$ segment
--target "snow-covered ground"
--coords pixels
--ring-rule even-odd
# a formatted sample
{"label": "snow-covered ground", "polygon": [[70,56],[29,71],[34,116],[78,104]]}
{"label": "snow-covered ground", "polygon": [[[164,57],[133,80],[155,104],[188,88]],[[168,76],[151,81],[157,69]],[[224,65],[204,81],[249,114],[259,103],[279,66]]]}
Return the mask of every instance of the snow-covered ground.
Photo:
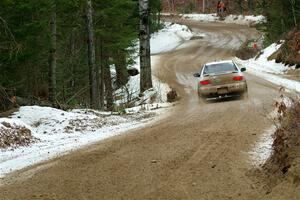
{"label": "snow-covered ground", "polygon": [[243,16],[245,15],[230,15],[226,16],[224,20],[220,20],[219,16],[216,13],[212,14],[185,14],[181,15],[182,18],[192,20],[206,22],[212,22],[231,23],[243,25],[253,25],[262,23],[266,22],[266,18],[265,17],[261,15],[257,16],[249,15]]}
{"label": "snow-covered ground", "polygon": [[129,109],[127,113],[133,113],[135,114],[119,115],[115,115],[109,112],[101,112],[90,110],[73,110],[68,112],[48,107],[30,106],[21,107],[19,111],[13,114],[12,119],[0,118],[0,124],[3,122],[9,123],[13,126],[17,125],[27,127],[31,132],[32,136],[38,139],[28,146],[16,148],[16,145],[12,148],[4,149],[0,151],[0,177],[12,171],[24,168],[25,167],[43,161],[79,148],[85,145],[117,135],[134,128],[140,127],[155,120],[153,117],[163,111],[161,110],[157,110],[157,105],[153,105],[142,108],[148,111],[141,112],[141,108],[137,107]]}
{"label": "snow-covered ground", "polygon": [[281,76],[284,75],[287,71],[288,70],[292,68],[288,67],[281,63],[276,63],[275,60],[268,60],[268,57],[278,50],[280,48],[281,44],[275,44],[275,43],[264,49],[262,55],[258,58],[257,59],[253,58],[248,60],[243,60],[236,58],[235,59],[236,62],[242,66],[246,67],[249,73],[251,73],[266,80],[282,87],[288,90],[299,92],[300,92],[300,82],[294,80],[290,80]]}
{"label": "snow-covered ground", "polygon": [[[126,109],[127,115],[116,115],[109,112],[100,112],[89,110],[73,110],[68,112],[52,108],[46,107],[33,106],[21,107],[19,111],[13,114],[12,119],[4,118],[0,118],[0,131],[5,129],[3,122],[9,123],[12,127],[17,126],[21,126],[30,130],[35,141],[27,146],[14,146],[10,148],[0,150],[0,178],[11,172],[67,153],[89,144],[108,138],[145,125],[163,117],[166,109],[172,105],[167,102],[167,93],[171,90],[167,84],[159,80],[155,75],[160,75],[155,70],[159,56],[152,56],[153,80],[154,87],[145,93],[136,103],[136,107]],[[189,40],[193,36],[190,30],[185,26],[176,24],[166,23],[165,28],[152,35],[151,42],[151,50],[152,54],[157,54],[173,50],[185,40]],[[138,75],[130,78],[127,89],[130,93],[132,99],[138,97],[139,91],[139,82],[140,76]],[[136,53],[135,59],[136,64],[133,66],[140,70],[139,63],[139,59]],[[127,96],[119,102],[126,101]],[[157,98],[152,99],[153,95]]]}
{"label": "snow-covered ground", "polygon": [[273,135],[276,130],[276,128],[277,127],[273,126],[272,127],[266,130],[260,137],[258,141],[253,147],[253,149],[249,152],[251,160],[250,162],[252,166],[258,167],[264,164],[271,155],[273,151],[272,145],[273,143]]}
{"label": "snow-covered ground", "polygon": [[192,32],[191,32],[187,26],[183,25],[175,24],[167,22],[165,22],[165,28],[156,33],[153,34],[151,38],[151,54],[156,54],[166,52],[174,49],[182,43],[182,41],[188,40],[192,38],[193,36]]}

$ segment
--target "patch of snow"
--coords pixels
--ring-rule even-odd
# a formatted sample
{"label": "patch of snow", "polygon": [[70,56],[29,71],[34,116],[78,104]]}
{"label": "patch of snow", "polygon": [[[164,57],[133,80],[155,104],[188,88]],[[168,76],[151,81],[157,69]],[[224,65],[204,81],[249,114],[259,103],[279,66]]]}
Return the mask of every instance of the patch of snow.
{"label": "patch of snow", "polygon": [[252,25],[264,23],[266,22],[266,18],[264,16],[260,15],[256,16],[250,15],[230,15],[226,17],[225,18],[224,23],[231,23],[243,25]]}
{"label": "patch of snow", "polygon": [[[11,172],[55,157],[60,156],[84,146],[125,132],[131,129],[141,127],[149,123],[153,122],[153,116],[157,113],[162,114],[163,111],[154,109],[155,105],[153,105],[153,109],[149,109],[152,112],[145,112],[148,110],[139,110],[133,115],[111,115],[111,113],[105,112],[100,112],[89,110],[76,110],[68,112],[52,108],[47,107],[31,106],[21,107],[19,111],[13,114],[12,119],[1,118],[1,121],[14,123],[28,127],[31,131],[33,136],[39,139],[39,140],[29,146],[21,147],[14,149],[4,149],[0,150],[0,178]],[[155,118],[157,121],[159,118]]]}
{"label": "patch of snow", "polygon": [[[274,124],[273,126],[265,131],[260,137],[257,142],[249,153],[251,160],[252,165],[256,167],[258,167],[262,165],[269,159],[273,152],[273,148],[272,147],[274,139],[274,137],[273,136],[277,128]],[[276,100],[280,103],[284,103],[287,107],[291,107],[293,104],[291,98],[283,96],[282,96]],[[279,112],[278,113],[278,108],[275,108],[270,114],[269,112],[268,118],[273,119],[278,119],[278,117],[283,114]]]}
{"label": "patch of snow", "polygon": [[198,21],[209,22],[215,22],[219,20],[219,18],[217,14],[215,13],[213,14],[185,14],[181,15],[182,18],[192,20]]}
{"label": "patch of snow", "polygon": [[263,54],[257,59],[242,60],[235,57],[235,61],[239,64],[245,67],[247,67],[248,72],[275,84],[283,87],[290,90],[300,92],[300,82],[294,80],[290,80],[281,76],[285,74],[287,70],[291,69],[290,68],[281,63],[276,63],[275,60],[268,60],[268,57],[278,50],[280,48],[281,44],[275,44],[275,43],[263,50]]}
{"label": "patch of snow", "polygon": [[156,33],[152,34],[151,39],[151,54],[156,54],[170,51],[174,49],[178,46],[184,41],[189,40],[194,36],[187,26],[178,24],[174,24],[169,22],[164,22],[165,27],[164,28]]}
{"label": "patch of snow", "polygon": [[[151,56],[151,61],[153,73],[152,72],[153,89],[147,90],[149,91],[144,92],[144,96],[141,98],[139,97],[140,85],[140,74],[137,75],[130,78],[126,86],[126,88],[122,88],[115,92],[124,94],[122,98],[116,102],[118,105],[126,103],[138,98],[141,100],[137,101],[136,101],[135,105],[139,105],[141,103],[145,104],[158,103],[166,103],[167,101],[167,93],[171,90],[169,86],[165,83],[158,79],[156,75],[160,75],[156,73],[155,67],[158,61],[158,56]],[[133,67],[137,68],[140,72],[140,66],[139,64],[140,62],[138,58],[135,59],[135,64]],[[154,101],[151,101],[151,96],[152,96],[155,95],[156,97]]]}
{"label": "patch of snow", "polygon": [[143,105],[130,108],[125,109],[126,111],[126,113],[133,114],[145,111],[145,110],[149,111],[156,110],[162,108],[166,108],[170,107],[171,104],[169,103],[155,103],[153,104],[147,104]]}
{"label": "patch of snow", "polygon": [[244,25],[251,25],[263,23],[267,22],[265,17],[261,15],[257,16],[249,15],[243,16],[245,15],[232,15],[226,16],[224,20],[220,20],[219,16],[215,13],[213,14],[185,14],[181,15],[182,18],[192,20],[206,22],[211,22],[230,23]]}
{"label": "patch of snow", "polygon": [[258,141],[253,148],[249,153],[249,154],[251,158],[251,162],[253,166],[258,167],[265,163],[267,160],[271,155],[273,151],[272,147],[273,141],[273,135],[277,127],[273,126],[271,128],[266,130],[261,136]]}

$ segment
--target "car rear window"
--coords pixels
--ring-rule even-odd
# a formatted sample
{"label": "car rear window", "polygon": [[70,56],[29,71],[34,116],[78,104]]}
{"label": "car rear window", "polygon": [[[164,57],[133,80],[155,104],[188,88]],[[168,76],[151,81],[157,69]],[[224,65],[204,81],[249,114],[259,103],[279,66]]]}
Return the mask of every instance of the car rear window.
{"label": "car rear window", "polygon": [[238,70],[236,66],[235,67],[234,63],[219,63],[215,64],[205,65],[204,72],[202,73],[207,74],[219,74],[231,72],[237,72]]}

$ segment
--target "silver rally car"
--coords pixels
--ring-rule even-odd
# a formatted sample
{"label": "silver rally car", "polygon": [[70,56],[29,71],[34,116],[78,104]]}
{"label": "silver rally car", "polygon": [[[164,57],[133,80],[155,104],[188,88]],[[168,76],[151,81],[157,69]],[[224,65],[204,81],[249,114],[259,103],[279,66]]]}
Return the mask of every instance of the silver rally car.
{"label": "silver rally car", "polygon": [[247,83],[243,73],[247,68],[239,68],[236,63],[231,60],[226,60],[224,61],[206,63],[203,67],[200,73],[195,73],[194,76],[198,78],[198,96],[206,100],[213,99],[230,97],[235,96],[247,97]]}

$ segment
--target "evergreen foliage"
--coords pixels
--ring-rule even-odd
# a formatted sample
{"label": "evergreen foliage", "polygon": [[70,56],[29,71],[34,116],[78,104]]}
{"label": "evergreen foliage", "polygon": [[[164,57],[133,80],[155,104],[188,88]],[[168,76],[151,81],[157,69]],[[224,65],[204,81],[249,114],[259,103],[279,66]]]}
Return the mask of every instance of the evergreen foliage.
{"label": "evergreen foliage", "polygon": [[267,27],[266,33],[267,39],[267,43],[271,43],[278,40],[282,38],[283,34],[292,29],[296,26],[296,24],[300,22],[300,0],[272,0],[268,1],[267,0],[263,1],[259,1],[260,3],[258,9],[266,16],[268,21],[266,25]]}
{"label": "evergreen foliage", "polygon": [[[56,98],[59,102],[67,104],[76,104],[87,105],[89,101],[89,80],[89,75],[87,51],[86,15],[85,11],[86,5],[86,0],[0,0],[0,86],[15,89],[17,96],[28,98],[33,97],[37,97],[43,100],[48,100],[48,90],[49,50],[51,47],[51,39],[50,24],[52,3],[56,3],[57,47],[56,55],[57,59],[56,77],[57,83],[56,94]],[[117,84],[118,88],[127,82],[127,64],[130,53],[128,49],[138,37],[139,22],[138,21],[138,0],[93,0],[94,30],[95,35],[96,57],[96,63],[97,67],[101,73],[98,76],[103,95],[109,90],[109,86],[104,87],[104,79],[111,79],[110,68],[110,64],[115,64],[117,69]],[[161,9],[160,0],[150,0],[153,30],[154,31],[159,27],[160,19],[157,13],[160,13]],[[105,68],[109,73],[105,73]],[[107,74],[108,78],[103,75]]]}

